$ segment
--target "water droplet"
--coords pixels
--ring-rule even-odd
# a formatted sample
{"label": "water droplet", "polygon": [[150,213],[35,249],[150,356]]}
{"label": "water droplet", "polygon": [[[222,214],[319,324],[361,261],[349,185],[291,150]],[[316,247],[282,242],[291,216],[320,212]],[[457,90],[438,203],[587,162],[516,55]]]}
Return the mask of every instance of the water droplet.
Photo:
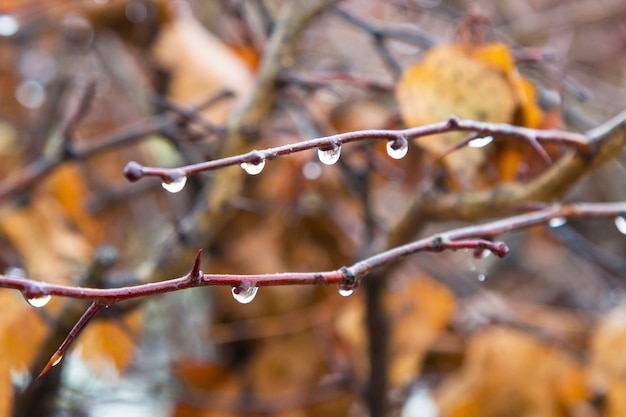
{"label": "water droplet", "polygon": [[614,220],[616,226],[619,232],[625,235],[626,235],[626,218],[623,216],[617,216]]}
{"label": "water droplet", "polygon": [[232,288],[232,292],[233,298],[237,301],[242,304],[247,304],[251,302],[255,297],[258,291],[258,287],[253,286],[249,287],[244,287],[238,286]]}
{"label": "water droplet", "polygon": [[52,368],[53,367],[59,364],[63,358],[63,355],[61,354],[55,354],[55,356],[56,356],[51,364]]}
{"label": "water droplet", "polygon": [[240,164],[241,167],[247,174],[252,175],[256,175],[260,174],[263,170],[265,166],[265,159],[263,159],[256,163],[248,162],[244,162]]}
{"label": "water droplet", "polygon": [[353,286],[344,286],[340,285],[338,291],[340,296],[345,297],[351,296],[354,293],[355,289]]}
{"label": "water droplet", "polygon": [[171,193],[177,193],[181,191],[185,186],[187,181],[187,177],[183,174],[171,180],[163,180],[161,186],[167,191]]}
{"label": "water droplet", "polygon": [[556,217],[549,220],[549,227],[553,228],[557,228],[562,226],[566,224],[567,223],[567,219],[564,217]]}
{"label": "water droplet", "polygon": [[48,295],[42,295],[34,297],[31,297],[27,298],[27,302],[32,306],[38,308],[45,307],[51,299],[51,295],[47,294]]}
{"label": "water droplet", "polygon": [[486,137],[477,138],[472,140],[468,143],[468,146],[474,148],[481,148],[486,146],[492,142],[494,137],[490,136],[486,136]]}
{"label": "water droplet", "polygon": [[396,159],[402,159],[408,152],[408,142],[406,138],[402,137],[393,140],[387,141],[386,148],[387,153],[391,158]]}
{"label": "water droplet", "polygon": [[486,278],[486,274],[482,273],[481,273],[477,275],[477,280],[481,282],[485,282]]}
{"label": "water droplet", "polygon": [[331,148],[323,148],[325,149],[319,148],[318,151],[318,157],[321,162],[326,165],[333,165],[339,160],[341,151],[341,145],[333,144]]}

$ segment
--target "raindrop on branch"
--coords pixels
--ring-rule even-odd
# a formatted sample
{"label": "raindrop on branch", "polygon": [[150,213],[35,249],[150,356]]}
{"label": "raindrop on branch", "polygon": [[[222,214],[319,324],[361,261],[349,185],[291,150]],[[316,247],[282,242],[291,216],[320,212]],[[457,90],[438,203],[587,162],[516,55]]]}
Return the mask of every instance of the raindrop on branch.
{"label": "raindrop on branch", "polygon": [[548,225],[552,228],[557,228],[563,226],[567,223],[567,219],[564,217],[556,217],[551,219],[550,218]]}
{"label": "raindrop on branch", "polygon": [[614,220],[615,225],[620,233],[626,235],[626,218],[623,216],[616,216]]}
{"label": "raindrop on branch", "polygon": [[265,159],[261,159],[260,162],[252,163],[254,162],[244,162],[240,164],[241,167],[247,174],[252,175],[256,175],[260,174],[263,170],[265,166]]}
{"label": "raindrop on branch", "polygon": [[26,299],[29,304],[34,307],[39,308],[43,307],[48,304],[48,303],[51,299],[51,295],[47,294],[46,295],[42,295],[33,297],[27,297]]}
{"label": "raindrop on branch", "polygon": [[170,180],[163,180],[161,184],[163,188],[167,191],[171,193],[177,193],[183,190],[185,186],[187,181],[187,177],[183,174],[175,178]]}
{"label": "raindrop on branch", "polygon": [[255,297],[258,291],[258,287],[253,286],[247,287],[238,286],[232,288],[232,292],[233,298],[237,301],[242,304],[247,304],[251,302]]}
{"label": "raindrop on branch", "polygon": [[470,141],[469,140],[468,146],[474,148],[481,148],[486,146],[492,142],[494,137],[490,136],[486,136],[486,137],[477,138]]}
{"label": "raindrop on branch", "polygon": [[355,290],[354,286],[352,286],[340,285],[338,291],[340,296],[345,297],[351,296],[353,294]]}
{"label": "raindrop on branch", "polygon": [[407,139],[403,137],[399,137],[399,138],[392,140],[387,141],[386,145],[386,149],[387,153],[391,158],[399,160],[403,158],[408,152],[408,143]]}
{"label": "raindrop on branch", "polygon": [[341,145],[333,144],[331,148],[318,148],[318,157],[321,162],[326,165],[332,165],[336,163],[340,158],[341,150]]}
{"label": "raindrop on branch", "polygon": [[63,355],[61,354],[55,354],[55,356],[53,362],[51,364],[52,368],[53,367],[59,364],[63,358]]}

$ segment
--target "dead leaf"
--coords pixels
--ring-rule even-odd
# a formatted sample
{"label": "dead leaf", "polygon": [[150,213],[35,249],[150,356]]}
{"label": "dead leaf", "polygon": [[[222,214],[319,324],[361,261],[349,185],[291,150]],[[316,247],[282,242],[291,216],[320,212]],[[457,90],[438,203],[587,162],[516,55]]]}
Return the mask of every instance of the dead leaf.
{"label": "dead leaf", "polygon": [[[389,348],[389,375],[390,385],[394,387],[402,387],[419,375],[422,361],[426,352],[451,319],[454,312],[454,296],[445,286],[429,278],[421,278],[398,282],[385,296],[385,303],[388,316],[391,322]],[[348,304],[339,312],[336,323],[336,330],[341,340],[345,341],[351,347],[353,366],[361,381],[367,380],[368,368],[366,335],[363,327],[365,307],[363,301],[353,296]]]}
{"label": "dead leaf", "polygon": [[68,219],[81,233],[85,237],[93,244],[99,243],[100,229],[95,219],[87,212],[86,203],[89,194],[89,190],[83,180],[79,167],[75,165],[63,164],[44,181],[44,186],[58,203]]}
{"label": "dead leaf", "polygon": [[[396,86],[396,95],[405,124],[412,127],[443,121],[453,115],[460,118],[497,123],[515,123],[530,127],[537,127],[541,118],[541,112],[535,103],[534,87],[517,72],[511,53],[505,45],[498,43],[476,46],[460,44],[437,46],[428,51],[421,61],[409,67]],[[475,185],[479,169],[486,159],[486,150],[466,147],[445,157],[444,162],[457,185],[464,189]],[[419,139],[417,143],[434,156],[439,156],[467,137],[467,132],[449,132]],[[519,158],[507,162],[516,168]],[[506,176],[512,175],[507,171]]]}
{"label": "dead leaf", "polygon": [[505,328],[492,328],[477,334],[470,340],[463,368],[458,375],[447,380],[438,390],[437,397],[441,417],[462,417],[479,415],[485,417],[515,416],[526,417],[534,416],[549,417],[562,416],[564,409],[569,414],[581,408],[587,397],[583,368],[570,356],[556,347],[542,344],[529,335]]}
{"label": "dead leaf", "polygon": [[[195,104],[208,98],[223,89],[228,89],[234,92],[239,99],[246,96],[251,89],[253,80],[251,68],[230,49],[192,17],[187,17],[171,20],[163,26],[153,47],[151,53],[157,63],[167,69],[171,73],[172,78],[168,93],[170,97],[178,103],[187,104]],[[225,102],[211,107],[203,112],[203,116],[214,123],[223,123],[232,107],[232,102]]]}
{"label": "dead leaf", "polygon": [[77,345],[81,350],[82,357],[94,368],[101,368],[113,364],[116,370],[120,370],[125,369],[133,357],[135,349],[135,342],[132,337],[138,334],[141,328],[141,312],[136,310],[128,314],[118,320],[98,320],[91,323],[86,327]]}
{"label": "dead leaf", "polygon": [[39,346],[45,334],[45,324],[38,312],[28,306],[21,296],[15,292],[3,291],[0,295],[0,303],[2,307],[2,320],[0,320],[0,339],[2,343],[0,358],[0,390],[3,394],[0,398],[0,416],[9,416],[12,402],[12,396],[13,388],[10,382],[10,372],[28,372],[30,365],[39,351]]}
{"label": "dead leaf", "polygon": [[588,381],[595,394],[605,397],[606,411],[602,416],[613,417],[625,415],[626,411],[626,381],[624,377],[626,373],[626,307],[620,306],[613,310],[603,318],[597,327],[591,341],[590,360],[588,371]]}

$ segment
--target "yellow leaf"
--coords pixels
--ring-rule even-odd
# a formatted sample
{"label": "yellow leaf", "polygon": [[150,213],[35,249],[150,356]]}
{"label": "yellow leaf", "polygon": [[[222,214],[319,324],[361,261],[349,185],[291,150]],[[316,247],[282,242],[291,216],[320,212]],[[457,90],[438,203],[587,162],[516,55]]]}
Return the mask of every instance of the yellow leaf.
{"label": "yellow leaf", "polygon": [[79,234],[68,225],[68,219],[59,203],[52,197],[44,193],[33,195],[31,204],[20,207],[4,206],[0,212],[0,232],[8,243],[19,253],[30,276],[52,282],[69,284],[68,278],[80,268],[88,264],[91,257],[92,246]]}
{"label": "yellow leaf", "polygon": [[523,333],[504,328],[493,328],[476,334],[470,341],[463,367],[458,375],[447,380],[439,389],[437,397],[441,417],[464,417],[468,416],[497,417],[511,416],[528,417],[534,416],[551,417],[562,417],[564,410],[574,411],[587,397],[583,368],[564,352],[553,346],[541,344],[532,337]]}
{"label": "yellow leaf", "polygon": [[600,323],[592,337],[588,377],[591,388],[596,392],[606,394],[606,412],[603,416],[612,417],[622,416],[626,414],[626,382],[623,377],[626,373],[626,308],[621,306],[609,313]]}
{"label": "yellow leaf", "polygon": [[133,336],[137,334],[141,327],[141,314],[139,310],[135,311],[126,315],[118,321],[110,320],[98,320],[91,323],[85,328],[84,332],[79,341],[79,345],[81,348],[81,354],[91,366],[97,367],[102,366],[106,366],[112,362],[118,370],[124,369],[132,358],[134,352],[135,344]]}
{"label": "yellow leaf", "polygon": [[87,237],[91,243],[97,243],[100,231],[98,224],[92,216],[87,212],[85,203],[88,193],[88,189],[83,180],[79,167],[75,165],[63,164],[46,178],[44,186],[56,200],[59,204],[65,215],[80,231],[84,237]]}
{"label": "yellow leaf", "polygon": [[[396,94],[402,116],[407,126],[413,127],[442,121],[453,115],[460,118],[497,123],[516,123],[535,128],[539,123],[542,113],[535,103],[534,89],[530,83],[519,75],[508,48],[499,42],[480,46],[462,45],[445,45],[434,47],[426,53],[422,60],[407,69],[396,86]],[[444,161],[453,178],[461,188],[469,188],[473,186],[481,166],[486,159],[486,149],[465,148],[447,156]],[[467,132],[448,132],[419,139],[417,143],[434,156],[439,156],[467,137]]]}
{"label": "yellow leaf", "polygon": [[[391,322],[389,349],[389,379],[392,387],[401,387],[419,375],[422,360],[428,349],[449,322],[454,311],[454,296],[446,287],[429,278],[420,278],[397,283],[385,296],[386,311]],[[340,311],[336,323],[336,331],[340,339],[350,346],[353,365],[359,378],[366,380],[368,372],[367,362],[367,341],[363,326],[365,309],[363,301],[353,296],[348,304]]]}
{"label": "yellow leaf", "polygon": [[[216,37],[203,27],[198,21],[191,17],[187,17],[169,21],[163,26],[151,51],[152,55],[158,64],[170,71],[172,78],[168,93],[173,100],[185,104],[195,104],[208,98],[222,89],[228,89],[235,92],[238,98],[244,97],[250,90],[253,82],[252,72],[246,63]],[[213,106],[203,113],[204,117],[215,123],[224,123],[233,101],[227,101],[219,105]]]}

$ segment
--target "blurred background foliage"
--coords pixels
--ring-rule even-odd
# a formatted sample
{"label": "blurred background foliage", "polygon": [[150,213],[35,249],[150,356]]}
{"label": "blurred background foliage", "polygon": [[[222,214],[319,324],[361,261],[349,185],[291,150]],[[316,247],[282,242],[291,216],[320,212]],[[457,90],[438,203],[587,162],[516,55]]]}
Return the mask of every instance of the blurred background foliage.
{"label": "blurred background foliage", "polygon": [[[240,170],[225,182],[212,172],[193,177],[181,193],[168,194],[151,178],[128,184],[121,172],[130,159],[148,165],[175,166],[339,132],[375,128],[400,128],[445,120],[449,115],[533,127],[586,131],[626,108],[626,3],[621,0],[455,0],[340,1],[324,8],[294,40],[295,51],[283,57],[261,122],[242,127],[246,136],[234,146],[230,129],[260,83],[271,38],[288,1],[4,0],[0,6],[0,270],[55,283],[112,287],[176,277],[189,271],[196,249],[205,250],[204,272],[244,274],[335,269],[363,257],[386,238],[414,196],[430,186],[456,190],[488,188],[506,181],[525,181],[545,169],[545,163],[525,144],[498,141],[498,146],[461,150],[439,161],[436,157],[464,137],[451,135],[412,142],[406,159],[391,160],[379,142],[346,145],[337,166],[320,165],[313,151],[269,161],[261,175],[244,177]],[[85,308],[80,301],[54,299],[42,309],[31,308],[17,292],[0,291],[0,415],[117,416],[368,415],[363,393],[370,374],[366,306],[362,289],[345,299],[332,287],[263,287],[252,304],[240,305],[232,299],[229,288],[196,289],[115,305],[89,326],[67,358],[38,384],[31,381]],[[389,416],[620,416],[626,412],[626,330],[622,304],[626,274],[624,223],[619,221],[573,221],[559,227],[538,228],[504,237],[513,250],[505,259],[476,258],[469,252],[419,255],[403,262],[385,276],[382,300],[389,326],[387,358]],[[610,201],[626,200],[624,161],[620,156],[571,190],[567,200]],[[431,223],[406,234],[425,233],[461,226],[460,222]],[[27,185],[19,181],[50,161],[57,161]],[[219,193],[231,194],[218,208],[208,204]],[[556,159],[564,149],[556,145],[546,150]],[[202,213],[210,211],[211,226],[201,222]]]}

